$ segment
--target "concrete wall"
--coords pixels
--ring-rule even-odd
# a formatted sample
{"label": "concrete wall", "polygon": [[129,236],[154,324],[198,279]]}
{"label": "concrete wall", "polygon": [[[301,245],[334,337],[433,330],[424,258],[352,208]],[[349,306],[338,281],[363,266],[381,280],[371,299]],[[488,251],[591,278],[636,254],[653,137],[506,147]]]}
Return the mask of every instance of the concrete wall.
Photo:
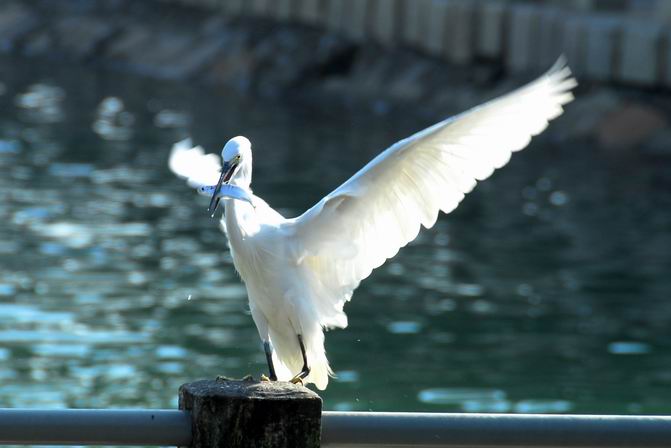
{"label": "concrete wall", "polygon": [[[512,72],[537,72],[546,68],[561,54],[565,54],[573,70],[582,79],[630,84],[639,86],[671,88],[671,26],[661,17],[613,11],[604,12],[566,2],[561,7],[543,3],[526,3],[498,0],[167,0],[173,2],[210,8],[231,16],[257,16],[285,22],[293,22],[322,27],[359,41],[374,40],[385,46],[407,46],[457,64],[468,64],[475,59],[499,61]],[[598,2],[583,2],[576,4],[589,6]]]}

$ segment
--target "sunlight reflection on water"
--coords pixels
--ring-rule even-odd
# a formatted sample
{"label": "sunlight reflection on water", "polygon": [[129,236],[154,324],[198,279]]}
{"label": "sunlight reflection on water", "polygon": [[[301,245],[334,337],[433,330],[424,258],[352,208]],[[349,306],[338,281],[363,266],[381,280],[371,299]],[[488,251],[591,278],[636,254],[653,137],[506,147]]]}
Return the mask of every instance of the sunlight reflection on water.
{"label": "sunlight reflection on water", "polygon": [[62,121],[66,118],[62,107],[62,103],[65,99],[65,92],[61,87],[38,83],[29,86],[26,92],[16,95],[15,100],[15,104],[19,107],[25,110],[25,117],[26,121],[37,123],[54,123]]}
{"label": "sunlight reflection on water", "polygon": [[[169,173],[165,164],[170,145],[189,132],[213,152],[231,135],[248,134],[256,146],[254,191],[286,213],[307,208],[372,157],[376,151],[421,125],[407,119],[337,118],[171,84],[75,70],[19,66],[0,63],[0,220],[0,361],[0,406],[145,407],[174,406],[178,384],[202,377],[256,375],[265,370],[263,353],[246,304],[246,292],[235,273],[217,222],[207,217],[207,203]],[[671,412],[669,267],[671,263],[669,176],[638,158],[623,168],[584,148],[560,148],[542,144],[515,157],[511,165],[475,190],[455,213],[441,219],[361,285],[347,309],[351,328],[327,333],[327,349],[337,376],[323,396],[328,409],[414,410],[484,412]],[[100,86],[82,90],[81,83]]]}

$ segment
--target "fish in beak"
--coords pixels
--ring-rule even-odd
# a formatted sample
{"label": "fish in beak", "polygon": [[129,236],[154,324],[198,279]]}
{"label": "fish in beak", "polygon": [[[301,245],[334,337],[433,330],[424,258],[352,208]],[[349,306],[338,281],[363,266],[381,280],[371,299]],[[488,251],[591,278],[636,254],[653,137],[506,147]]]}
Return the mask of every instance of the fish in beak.
{"label": "fish in beak", "polygon": [[211,214],[213,218],[220,201],[220,197],[219,194],[222,184],[228,184],[233,175],[238,167],[238,163],[225,162],[223,166],[221,175],[212,195],[208,210]]}

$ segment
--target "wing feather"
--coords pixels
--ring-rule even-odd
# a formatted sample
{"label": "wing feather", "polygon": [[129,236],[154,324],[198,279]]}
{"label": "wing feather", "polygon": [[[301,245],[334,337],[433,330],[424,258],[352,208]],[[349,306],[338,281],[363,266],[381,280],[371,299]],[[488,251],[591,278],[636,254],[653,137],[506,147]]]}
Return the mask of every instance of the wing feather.
{"label": "wing feather", "polygon": [[347,321],[341,308],[362,280],[416,237],[422,225],[427,228],[434,226],[439,210],[449,214],[478,182],[485,179],[510,160],[511,154],[526,147],[533,136],[543,131],[551,120],[562,114],[564,105],[574,99],[571,90],[577,85],[562,57],[545,75],[515,91],[432,126],[396,143],[375,158],[351,178],[293,221],[295,242],[301,253],[299,260],[312,274],[320,309],[327,310],[322,326],[345,326]]}
{"label": "wing feather", "polygon": [[187,180],[189,186],[196,188],[216,185],[219,179],[221,172],[221,164],[220,157],[215,154],[206,154],[201,146],[192,147],[191,139],[185,139],[173,145],[168,163],[170,169],[178,176]]}

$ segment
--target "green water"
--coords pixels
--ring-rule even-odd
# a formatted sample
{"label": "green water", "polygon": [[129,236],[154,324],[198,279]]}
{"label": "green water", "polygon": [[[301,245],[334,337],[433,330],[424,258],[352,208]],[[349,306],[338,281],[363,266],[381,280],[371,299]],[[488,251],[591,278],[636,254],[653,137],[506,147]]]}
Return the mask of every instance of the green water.
{"label": "green water", "polygon": [[[202,377],[257,375],[266,369],[260,342],[218,224],[206,214],[207,199],[199,197],[168,172],[166,162],[171,143],[189,134],[213,153],[232,135],[249,135],[255,147],[254,191],[286,215],[299,214],[389,144],[424,124],[406,117],[341,114],[287,107],[200,88],[6,58],[0,68],[0,407],[175,407],[178,385]],[[623,155],[609,155],[586,146],[558,145],[547,139],[514,157],[510,164],[471,193],[456,212],[444,217],[363,283],[346,309],[351,327],[327,333],[327,350],[337,377],[322,395],[328,410],[619,413],[671,413],[671,175],[662,162]]]}

